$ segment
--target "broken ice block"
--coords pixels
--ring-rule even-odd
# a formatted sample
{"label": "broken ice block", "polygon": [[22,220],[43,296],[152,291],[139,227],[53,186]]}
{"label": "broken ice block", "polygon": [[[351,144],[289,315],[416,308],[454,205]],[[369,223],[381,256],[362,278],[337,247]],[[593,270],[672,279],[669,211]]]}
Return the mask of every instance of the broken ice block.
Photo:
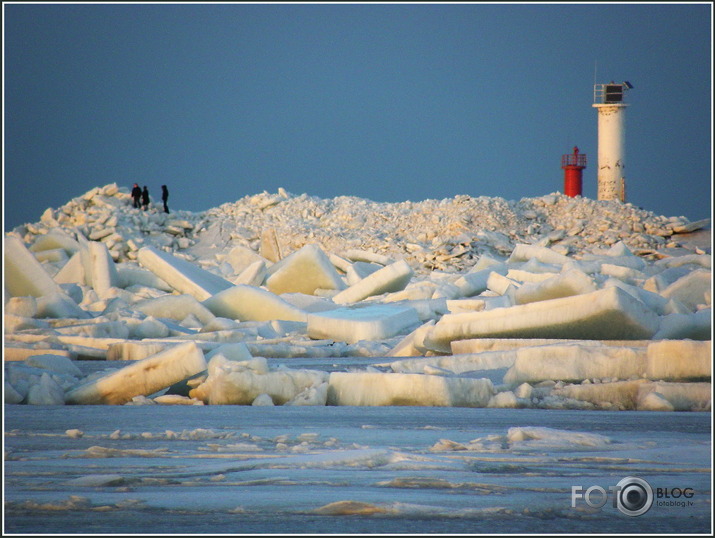
{"label": "broken ice block", "polygon": [[268,270],[269,275],[266,281],[266,285],[271,292],[278,294],[294,292],[309,294],[314,294],[317,289],[341,290],[345,286],[340,276],[328,257],[317,245],[309,244],[271,266]]}
{"label": "broken ice block", "polygon": [[500,295],[507,295],[510,289],[514,291],[519,288],[521,284],[507,277],[496,272],[491,272],[487,279],[487,288],[492,291]]}
{"label": "broken ice block", "polygon": [[278,243],[276,233],[274,228],[268,228],[263,230],[261,235],[260,250],[259,255],[271,262],[277,262],[281,260],[282,256],[280,247]]}
{"label": "broken ice block", "polygon": [[162,342],[126,341],[109,344],[106,355],[106,360],[130,360],[132,361],[141,360],[158,353],[167,348],[167,344]]}
{"label": "broken ice block", "polygon": [[4,286],[10,296],[32,296],[36,297],[63,292],[59,286],[45,270],[40,263],[18,238],[6,235],[4,247]]}
{"label": "broken ice block", "polygon": [[214,319],[214,314],[192,296],[188,294],[181,295],[166,295],[151,299],[146,299],[138,302],[133,305],[134,309],[148,315],[160,318],[167,318],[182,321],[192,313],[202,324],[208,323]]}
{"label": "broken ice block", "polygon": [[355,249],[350,249],[344,254],[347,258],[355,262],[370,262],[385,266],[392,264],[395,261],[390,258],[381,254],[365,250]]}
{"label": "broken ice block", "polygon": [[12,315],[30,318],[34,317],[37,313],[37,302],[35,297],[31,296],[26,296],[22,297],[12,297],[6,299],[4,311],[5,315]]}
{"label": "broken ice block", "polygon": [[357,261],[353,263],[347,268],[346,277],[349,285],[354,285],[364,278],[382,268],[382,266],[377,264]]}
{"label": "broken ice block", "polygon": [[711,308],[703,309],[691,314],[685,314],[675,313],[663,316],[661,319],[658,332],[654,335],[653,339],[679,339],[710,340],[712,337],[712,329]]}
{"label": "broken ice block", "polygon": [[644,383],[639,387],[638,402],[638,410],[646,409],[646,405],[644,405],[645,396],[650,393],[655,394],[662,398],[672,405],[674,411],[710,411],[711,407],[712,393],[712,386],[710,382],[688,383],[664,382],[656,382],[654,383]]}
{"label": "broken ice block", "polygon": [[78,251],[80,247],[79,243],[60,228],[52,228],[47,233],[36,238],[32,245],[28,248],[32,252],[37,252],[55,249],[63,249],[69,257]]}
{"label": "broken ice block", "polygon": [[577,384],[570,384],[560,388],[554,388],[552,394],[559,397],[588,402],[603,408],[625,410],[634,410],[638,407],[639,393],[643,387],[653,385],[645,380],[640,380],[611,382],[603,383]]}
{"label": "broken ice block", "polygon": [[307,319],[307,329],[309,337],[315,339],[328,339],[350,343],[354,343],[363,340],[378,340],[391,337],[401,333],[407,329],[418,325],[420,321],[414,308],[385,305],[372,305],[358,308],[341,308],[323,312],[308,314]]}
{"label": "broken ice block", "polygon": [[516,360],[504,377],[504,382],[516,385],[526,382],[533,383],[548,380],[578,381],[596,378],[613,378],[626,380],[632,377],[641,377],[646,369],[646,349],[641,347],[618,347],[602,345],[552,344],[543,346],[525,347],[516,350]]}
{"label": "broken ice block", "polygon": [[61,386],[47,373],[42,373],[39,383],[31,385],[27,394],[26,400],[27,404],[34,405],[64,405],[64,392]]}
{"label": "broken ice block", "polygon": [[23,361],[33,356],[50,354],[57,355],[69,358],[73,356],[71,352],[65,349],[47,348],[40,348],[35,345],[6,342],[3,347],[3,357],[5,362],[14,361]]}
{"label": "broken ice block", "polygon": [[266,321],[273,320],[306,321],[306,314],[277,295],[261,288],[245,285],[237,285],[216,294],[204,301],[203,305],[211,311],[214,315],[231,319],[246,321]]}
{"label": "broken ice block", "polygon": [[451,353],[455,354],[476,354],[489,351],[496,351],[516,349],[516,348],[561,343],[569,343],[573,341],[562,339],[531,339],[509,338],[475,338],[477,339],[456,340],[451,343]]}
{"label": "broken ice block", "polygon": [[399,360],[390,363],[390,368],[396,373],[424,373],[426,367],[435,367],[454,374],[459,374],[470,372],[492,370],[505,370],[513,365],[516,359],[516,349],[469,354],[426,357]]}
{"label": "broken ice block", "polygon": [[479,294],[487,289],[487,284],[489,277],[492,272],[502,275],[507,275],[507,265],[502,263],[490,266],[490,267],[476,271],[471,271],[458,277],[454,283],[459,290],[461,296],[468,297]]}
{"label": "broken ice block", "polygon": [[522,261],[526,262],[532,259],[548,264],[562,265],[570,261],[570,258],[547,247],[543,247],[534,245],[522,244],[516,244],[507,262],[511,264],[515,262]]}
{"label": "broken ice block", "polygon": [[84,319],[91,318],[91,315],[82,309],[75,301],[62,291],[45,295],[37,299],[37,318],[71,318]]}
{"label": "broken ice block", "polygon": [[117,271],[119,278],[118,286],[122,288],[127,288],[131,286],[145,286],[168,292],[172,292],[173,288],[160,278],[150,271],[136,267],[121,264],[117,266]]}
{"label": "broken ice block", "polygon": [[406,261],[401,260],[379,270],[364,278],[355,284],[340,292],[333,297],[334,302],[340,304],[348,304],[357,302],[371,296],[389,292],[394,292],[402,290],[406,287],[413,275],[413,271]]}
{"label": "broken ice block", "polygon": [[203,383],[189,392],[189,396],[213,405],[231,404],[236,405],[250,405],[260,394],[267,394],[275,404],[282,405],[293,399],[307,389],[319,386],[327,381],[328,373],[321,371],[285,368],[268,372],[265,361],[253,359],[245,361],[229,360],[217,354],[209,363],[209,376]]}
{"label": "broken ice block", "polygon": [[423,347],[424,335],[435,325],[435,320],[430,320],[416,329],[395,346],[387,355],[391,357],[410,356],[416,356],[423,355],[427,350]]}
{"label": "broken ice block", "polygon": [[66,394],[65,401],[69,404],[123,404],[140,395],[147,396],[200,372],[207,368],[203,353],[195,343],[189,342],[184,344],[177,345],[142,360],[136,361],[121,369],[74,388]]}
{"label": "broken ice block", "polygon": [[141,248],[138,252],[138,260],[141,265],[155,274],[179,292],[193,295],[197,300],[202,301],[217,293],[233,286],[233,284],[218,276],[165,252],[160,251],[151,246]]}
{"label": "broken ice block", "polygon": [[244,269],[234,280],[234,284],[238,285],[243,284],[253,286],[258,286],[262,285],[267,274],[266,263],[262,260],[257,260]]}
{"label": "broken ice block", "polygon": [[114,262],[105,244],[97,241],[90,241],[88,245],[92,278],[91,279],[93,289],[96,291],[99,298],[106,298],[110,288],[119,286],[119,276]]}
{"label": "broken ice block", "polygon": [[53,277],[58,284],[67,283],[85,284],[85,269],[82,261],[81,252],[76,252],[62,267]]}
{"label": "broken ice block", "polygon": [[232,248],[227,254],[225,259],[232,267],[235,273],[239,274],[251,265],[257,262],[263,262],[265,266],[267,261],[270,265],[269,261],[248,247],[241,246],[239,245]]}
{"label": "broken ice block", "polygon": [[711,306],[711,291],[712,271],[704,269],[698,269],[678,279],[661,292],[662,296],[668,299],[677,299],[682,303],[695,311],[699,305]]}
{"label": "broken ice block", "polygon": [[450,352],[450,341],[482,337],[503,338],[566,338],[590,340],[634,340],[651,338],[659,327],[659,317],[642,303],[617,287],[611,287],[591,293],[472,313],[448,314],[442,317],[425,339],[425,344],[432,349]]}
{"label": "broken ice block", "polygon": [[515,298],[516,304],[525,304],[540,301],[588,293],[596,291],[596,287],[590,277],[584,273],[578,270],[570,270],[547,279],[539,283],[526,283],[515,290]]}
{"label": "broken ice block", "polygon": [[491,380],[416,374],[365,372],[331,372],[329,380],[327,405],[374,406],[424,406],[447,407],[485,407],[494,393],[494,389]]}
{"label": "broken ice block", "polygon": [[664,341],[653,342],[648,345],[647,351],[646,374],[648,379],[657,380],[667,380],[699,378],[711,378],[712,366],[712,341],[672,340],[662,340]]}

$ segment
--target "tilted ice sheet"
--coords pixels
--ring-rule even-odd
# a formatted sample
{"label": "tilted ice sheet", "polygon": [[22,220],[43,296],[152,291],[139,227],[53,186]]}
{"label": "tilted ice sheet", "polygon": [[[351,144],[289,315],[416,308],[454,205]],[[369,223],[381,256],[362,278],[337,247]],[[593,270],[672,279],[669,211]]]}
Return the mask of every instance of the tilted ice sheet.
{"label": "tilted ice sheet", "polygon": [[414,374],[363,372],[334,372],[330,374],[328,389],[328,405],[379,406],[436,406],[459,407],[484,407],[494,392],[491,380],[485,379],[475,379]]}
{"label": "tilted ice sheet", "polygon": [[171,347],[145,359],[134,362],[117,371],[90,382],[81,385],[68,392],[65,398],[67,403],[80,404],[122,404],[128,402],[134,396],[152,394],[207,368],[203,353],[194,343],[190,342]]}
{"label": "tilted ice sheet", "polygon": [[139,250],[138,259],[141,264],[181,293],[187,293],[193,295],[197,300],[201,301],[225,289],[231,288],[232,284],[220,277],[200,268],[195,265],[164,252],[158,250],[150,245]]}
{"label": "tilted ice sheet", "polygon": [[658,316],[640,302],[618,288],[607,288],[586,294],[532,303],[513,307],[473,313],[457,314],[448,314],[442,317],[426,338],[426,343],[435,349],[448,351],[450,341],[483,337],[540,338],[567,338],[593,340],[608,339],[649,339],[658,330]]}
{"label": "tilted ice sheet", "polygon": [[308,324],[307,328],[308,336],[315,339],[330,339],[350,343],[354,343],[363,340],[380,340],[397,335],[420,323],[414,308],[389,305],[370,305],[357,308],[344,308],[308,314],[307,318]]}

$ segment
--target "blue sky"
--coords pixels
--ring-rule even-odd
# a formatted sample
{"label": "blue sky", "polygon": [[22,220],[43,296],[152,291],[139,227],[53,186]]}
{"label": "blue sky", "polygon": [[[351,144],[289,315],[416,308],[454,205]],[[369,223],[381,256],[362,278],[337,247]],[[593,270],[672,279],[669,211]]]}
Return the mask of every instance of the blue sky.
{"label": "blue sky", "polygon": [[162,183],[170,187],[170,208],[200,211],[253,194],[285,188],[288,192],[328,198],[347,194],[384,202],[449,198],[461,194],[518,199],[564,190],[560,156],[577,144],[590,161],[584,173],[584,195],[596,199],[597,113],[593,106],[593,83],[630,81],[635,87],[627,94],[626,167],[628,202],[660,214],[698,219],[711,216],[712,166],[712,4],[38,4],[4,4],[4,229],[38,220],[47,207],[57,208],[94,187],[114,182],[128,188],[137,181],[158,201]]}

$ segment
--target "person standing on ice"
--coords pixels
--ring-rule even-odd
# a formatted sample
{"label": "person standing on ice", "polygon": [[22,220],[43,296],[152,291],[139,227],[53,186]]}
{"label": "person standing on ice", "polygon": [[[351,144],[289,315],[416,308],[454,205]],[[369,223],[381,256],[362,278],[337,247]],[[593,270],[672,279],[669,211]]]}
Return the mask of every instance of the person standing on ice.
{"label": "person standing on ice", "polygon": [[140,206],[140,199],[142,195],[142,191],[138,184],[134,183],[131,193],[131,195],[133,199],[133,207],[135,208],[139,208]]}
{"label": "person standing on ice", "polygon": [[147,186],[144,186],[142,193],[142,205],[144,210],[148,210],[149,200],[149,194]]}
{"label": "person standing on ice", "polygon": [[169,195],[167,186],[165,185],[161,185],[162,191],[162,200],[164,208],[164,213],[169,213],[169,211],[167,203]]}

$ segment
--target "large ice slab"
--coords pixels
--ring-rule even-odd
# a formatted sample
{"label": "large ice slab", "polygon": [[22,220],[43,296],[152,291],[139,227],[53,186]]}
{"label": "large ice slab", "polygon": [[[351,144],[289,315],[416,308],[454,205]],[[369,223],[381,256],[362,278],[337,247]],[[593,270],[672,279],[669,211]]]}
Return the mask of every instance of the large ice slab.
{"label": "large ice slab", "polygon": [[349,343],[353,343],[363,340],[378,340],[394,336],[420,323],[417,313],[413,308],[389,305],[371,305],[366,307],[348,308],[343,308],[322,312],[307,314],[307,330],[309,338],[318,339],[330,339]]}
{"label": "large ice slab", "polygon": [[211,311],[214,315],[231,319],[245,321],[264,321],[273,320],[306,321],[306,313],[272,292],[257,287],[245,285],[237,285],[222,291],[203,301],[203,305]]}
{"label": "large ice slab", "polygon": [[712,341],[674,340],[664,340],[657,342],[653,342],[648,345],[647,352],[646,374],[649,380],[677,380],[682,379],[711,377],[712,367]]}
{"label": "large ice slab", "polygon": [[485,407],[494,393],[492,382],[487,379],[476,379],[414,374],[367,372],[331,372],[329,380],[327,405],[376,406],[424,406],[447,407]]}
{"label": "large ice slab", "polygon": [[447,373],[460,374],[468,372],[488,370],[498,370],[513,367],[517,356],[517,349],[511,349],[471,354],[453,355],[406,359],[390,362],[390,368],[397,373],[432,373],[434,369],[441,369]]}
{"label": "large ice slab", "polygon": [[516,352],[516,360],[504,377],[504,382],[517,385],[524,382],[533,383],[548,380],[578,381],[597,378],[613,378],[627,380],[633,377],[640,378],[646,370],[646,349],[641,347],[636,348],[599,345],[584,346],[575,344],[553,344],[551,345],[519,348]]}
{"label": "large ice slab", "polygon": [[150,246],[140,248],[138,252],[138,260],[141,265],[155,274],[179,292],[193,295],[197,300],[202,301],[219,292],[232,287],[232,283],[214,274],[200,268],[184,260]]}
{"label": "large ice slab", "polygon": [[206,363],[203,353],[195,343],[189,342],[169,348],[142,360],[136,361],[121,369],[79,386],[65,394],[65,402],[69,404],[123,404],[140,395],[148,396],[206,369]]}
{"label": "large ice slab", "polygon": [[653,341],[649,340],[589,340],[567,339],[495,338],[476,338],[478,339],[460,340],[456,340],[451,343],[451,352],[454,354],[470,354],[491,351],[509,350],[524,347],[530,347],[556,344],[585,346],[594,345],[606,345],[618,347],[646,347]]}
{"label": "large ice slab", "polygon": [[658,330],[659,317],[639,301],[617,287],[612,287],[585,294],[542,301],[510,307],[472,313],[448,314],[443,317],[426,337],[425,344],[432,349],[450,352],[450,341],[483,337],[502,338],[566,338],[590,340],[626,340],[649,339]]}
{"label": "large ice slab", "polygon": [[340,292],[333,297],[333,301],[339,304],[349,304],[358,302],[368,297],[385,293],[403,290],[408,284],[414,273],[408,263],[404,260],[400,260],[385,267],[375,272],[364,278],[355,284]]}
{"label": "large ice slab", "polygon": [[30,357],[38,355],[44,355],[49,354],[61,356],[69,358],[73,358],[73,354],[65,349],[52,348],[46,347],[40,347],[35,345],[11,343],[5,342],[3,349],[3,355],[4,361],[24,361]]}
{"label": "large ice slab", "polygon": [[10,296],[32,296],[37,297],[62,292],[60,287],[45,270],[36,258],[18,238],[6,235],[4,246],[4,286]]}
{"label": "large ice slab", "polygon": [[308,244],[271,266],[268,270],[269,275],[266,280],[266,285],[271,292],[278,294],[295,292],[309,294],[314,294],[317,289],[340,290],[346,287],[331,261],[318,245]]}
{"label": "large ice slab", "polygon": [[457,340],[451,342],[451,352],[454,354],[472,354],[490,351],[495,351],[515,349],[521,347],[526,347],[551,344],[560,343],[568,343],[572,341],[565,339],[534,339],[526,338],[522,339],[518,338],[477,338],[473,339]]}

